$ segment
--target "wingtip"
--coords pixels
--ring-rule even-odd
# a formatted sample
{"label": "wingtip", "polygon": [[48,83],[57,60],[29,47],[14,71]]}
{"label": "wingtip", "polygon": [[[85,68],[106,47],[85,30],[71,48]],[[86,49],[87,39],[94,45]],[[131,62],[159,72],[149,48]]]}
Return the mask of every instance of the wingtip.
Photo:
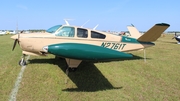
{"label": "wingtip", "polygon": [[159,23],[155,25],[162,26],[170,26],[170,24],[164,23]]}

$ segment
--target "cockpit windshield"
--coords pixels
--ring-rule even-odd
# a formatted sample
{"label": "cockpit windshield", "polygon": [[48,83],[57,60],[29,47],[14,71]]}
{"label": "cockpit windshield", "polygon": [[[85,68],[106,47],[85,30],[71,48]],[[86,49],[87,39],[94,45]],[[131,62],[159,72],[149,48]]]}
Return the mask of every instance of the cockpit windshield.
{"label": "cockpit windshield", "polygon": [[47,30],[46,31],[46,32],[54,34],[52,33],[54,33],[63,25],[57,25],[55,26],[54,26],[50,28]]}

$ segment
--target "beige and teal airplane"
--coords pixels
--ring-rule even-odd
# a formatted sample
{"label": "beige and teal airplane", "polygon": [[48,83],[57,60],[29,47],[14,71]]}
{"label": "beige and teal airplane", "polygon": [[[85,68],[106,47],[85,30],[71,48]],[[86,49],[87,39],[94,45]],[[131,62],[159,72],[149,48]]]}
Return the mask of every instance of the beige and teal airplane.
{"label": "beige and teal airplane", "polygon": [[152,42],[157,40],[161,35],[170,25],[165,23],[159,23],[157,24],[156,24],[150,29],[145,33],[142,36],[139,32],[134,26],[128,26],[128,29],[131,35],[132,36],[121,36],[115,35],[105,32],[99,31],[94,29],[84,28],[76,26],[72,26],[68,24],[66,25],[57,25],[50,28],[44,33],[35,33],[25,34],[21,33],[13,36],[11,38],[15,40],[13,48],[13,51],[15,47],[17,42],[18,42],[22,50],[23,57],[22,58],[19,63],[20,66],[26,65],[25,56],[30,55],[41,56],[45,56],[48,54],[52,54],[60,57],[65,58],[66,61],[68,66],[67,69],[76,69],[83,60],[114,60],[126,58],[133,58],[133,55],[125,52],[139,50],[156,45]]}

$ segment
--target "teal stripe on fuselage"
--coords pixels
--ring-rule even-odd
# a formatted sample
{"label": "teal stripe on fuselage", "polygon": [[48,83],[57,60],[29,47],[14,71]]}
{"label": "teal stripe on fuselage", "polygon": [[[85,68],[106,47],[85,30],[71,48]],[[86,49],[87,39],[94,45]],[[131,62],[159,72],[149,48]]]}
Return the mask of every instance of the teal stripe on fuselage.
{"label": "teal stripe on fuselage", "polygon": [[55,55],[61,56],[67,58],[77,59],[84,60],[109,60],[114,59],[127,58],[131,58],[132,56],[133,55],[121,52],[107,48],[99,46],[86,44],[76,43],[60,43],[58,44],[49,45],[48,48],[48,52]]}
{"label": "teal stripe on fuselage", "polygon": [[122,38],[121,42],[128,43],[139,44],[143,44],[156,45],[154,43],[150,42],[141,42],[134,38],[129,37],[125,36],[122,36]]}

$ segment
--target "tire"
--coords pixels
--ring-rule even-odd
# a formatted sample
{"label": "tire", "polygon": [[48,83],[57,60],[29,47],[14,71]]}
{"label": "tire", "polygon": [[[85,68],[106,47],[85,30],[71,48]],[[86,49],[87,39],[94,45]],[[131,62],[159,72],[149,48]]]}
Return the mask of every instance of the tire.
{"label": "tire", "polygon": [[26,65],[26,61],[24,60],[22,61],[21,59],[19,62],[20,67],[21,66],[25,66]]}

